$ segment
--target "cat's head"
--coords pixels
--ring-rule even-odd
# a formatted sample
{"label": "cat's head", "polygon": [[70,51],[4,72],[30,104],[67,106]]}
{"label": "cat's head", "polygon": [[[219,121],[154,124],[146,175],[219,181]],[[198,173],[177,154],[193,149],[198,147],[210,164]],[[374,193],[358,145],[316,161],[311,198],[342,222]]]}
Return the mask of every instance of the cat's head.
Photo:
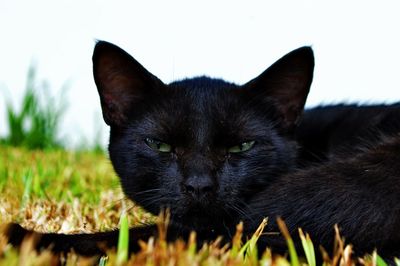
{"label": "cat's head", "polygon": [[210,228],[222,224],[220,219],[229,219],[236,222],[238,218],[246,215],[246,201],[295,165],[296,145],[290,136],[299,121],[312,80],[314,63],[312,50],[308,47],[299,48],[283,57],[256,78],[241,86],[216,79],[201,77],[165,84],[149,72],[127,53],[115,45],[101,41],[96,44],[93,56],[93,66],[94,76],[100,97],[104,120],[111,128],[109,151],[111,160],[127,196],[151,212],[156,214],[163,208],[170,208],[173,221],[180,222],[194,229]]}

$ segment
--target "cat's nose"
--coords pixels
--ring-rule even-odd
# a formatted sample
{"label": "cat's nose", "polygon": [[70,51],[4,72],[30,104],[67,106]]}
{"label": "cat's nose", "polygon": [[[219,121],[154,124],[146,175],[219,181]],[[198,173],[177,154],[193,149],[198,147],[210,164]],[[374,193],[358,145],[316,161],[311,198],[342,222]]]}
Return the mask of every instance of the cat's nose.
{"label": "cat's nose", "polygon": [[211,195],[214,191],[214,185],[210,177],[208,176],[199,176],[195,175],[190,177],[184,182],[183,187],[183,192],[187,194],[198,200],[206,196],[207,196]]}

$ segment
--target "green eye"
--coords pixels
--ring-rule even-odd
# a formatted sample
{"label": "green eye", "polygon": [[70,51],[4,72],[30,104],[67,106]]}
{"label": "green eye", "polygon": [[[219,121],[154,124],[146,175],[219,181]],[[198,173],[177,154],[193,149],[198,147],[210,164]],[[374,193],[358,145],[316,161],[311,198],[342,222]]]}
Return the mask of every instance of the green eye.
{"label": "green eye", "polygon": [[171,149],[171,145],[162,142],[154,139],[148,138],[146,138],[145,141],[147,145],[151,148],[160,152],[165,152],[163,153],[171,152],[172,148]]}
{"label": "green eye", "polygon": [[234,146],[228,149],[228,152],[231,153],[237,153],[244,152],[249,150],[254,146],[255,142],[256,141],[246,141],[248,142],[244,142],[239,145]]}

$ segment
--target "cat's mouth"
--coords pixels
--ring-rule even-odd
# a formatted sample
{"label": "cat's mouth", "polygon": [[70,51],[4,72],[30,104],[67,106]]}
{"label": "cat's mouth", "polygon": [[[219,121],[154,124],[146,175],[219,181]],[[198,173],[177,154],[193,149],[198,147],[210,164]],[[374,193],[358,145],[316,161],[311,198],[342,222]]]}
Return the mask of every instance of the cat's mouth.
{"label": "cat's mouth", "polygon": [[[199,234],[208,235],[216,233],[215,238],[218,234],[215,232],[221,232],[226,231],[228,227],[233,228],[237,223],[236,219],[231,218],[231,216],[227,215],[227,210],[223,209],[220,204],[215,203],[215,204],[206,206],[197,204],[191,205],[190,207],[182,208],[182,204],[179,209],[171,209],[171,223],[190,231],[195,231]],[[228,216],[231,219],[227,219]]]}
{"label": "cat's mouth", "polygon": [[171,214],[172,214],[179,219],[190,220],[195,220],[204,221],[215,220],[219,217],[224,215],[226,211],[222,206],[225,205],[221,202],[217,202],[216,200],[210,200],[212,199],[202,201],[198,200],[193,200],[183,199],[183,201],[177,205],[173,204],[180,207],[174,209],[171,205]]}
{"label": "cat's mouth", "polygon": [[174,215],[172,215],[172,220],[175,222],[192,227],[192,228],[196,228],[196,230],[203,230],[203,229],[212,227],[214,223],[216,223],[216,216],[211,214],[213,213],[203,208],[194,208],[182,213],[177,213]]}

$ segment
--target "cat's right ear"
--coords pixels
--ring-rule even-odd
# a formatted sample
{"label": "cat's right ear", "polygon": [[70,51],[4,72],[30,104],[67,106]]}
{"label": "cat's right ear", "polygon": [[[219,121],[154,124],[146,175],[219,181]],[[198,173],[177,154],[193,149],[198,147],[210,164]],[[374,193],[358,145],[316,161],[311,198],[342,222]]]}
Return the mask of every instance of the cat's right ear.
{"label": "cat's right ear", "polygon": [[281,117],[281,125],[285,130],[292,131],[299,122],[310,87],[313,77],[314,61],[313,50],[309,47],[301,47],[285,55],[257,77],[244,85],[245,90],[252,98],[261,99],[266,99],[272,102]]}
{"label": "cat's right ear", "polygon": [[163,83],[156,77],[149,72],[131,56],[126,52],[117,46],[104,41],[97,41],[92,58],[93,64],[93,70],[94,78],[100,98],[104,120],[109,125],[113,125],[120,126],[124,124],[137,103],[143,100],[145,96],[150,94],[156,88],[163,86]]}

